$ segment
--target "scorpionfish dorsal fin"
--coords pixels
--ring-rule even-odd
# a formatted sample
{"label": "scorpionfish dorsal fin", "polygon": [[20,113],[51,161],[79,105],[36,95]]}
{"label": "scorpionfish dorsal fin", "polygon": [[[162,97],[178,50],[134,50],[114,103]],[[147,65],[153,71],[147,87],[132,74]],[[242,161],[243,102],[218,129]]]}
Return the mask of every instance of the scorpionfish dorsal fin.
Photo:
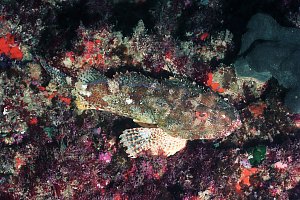
{"label": "scorpionfish dorsal fin", "polygon": [[177,152],[184,148],[186,145],[187,140],[171,136],[163,131],[162,129],[158,128],[134,128],[130,129],[126,129],[120,136],[122,144],[127,148],[126,153],[129,154],[129,157],[135,158],[143,151],[149,151],[153,155],[158,155],[163,154],[167,156],[173,155]]}
{"label": "scorpionfish dorsal fin", "polygon": [[108,78],[104,75],[95,69],[91,68],[92,69],[89,69],[85,71],[84,71],[78,76],[78,80],[82,82],[84,84],[93,84],[101,82],[106,82]]}

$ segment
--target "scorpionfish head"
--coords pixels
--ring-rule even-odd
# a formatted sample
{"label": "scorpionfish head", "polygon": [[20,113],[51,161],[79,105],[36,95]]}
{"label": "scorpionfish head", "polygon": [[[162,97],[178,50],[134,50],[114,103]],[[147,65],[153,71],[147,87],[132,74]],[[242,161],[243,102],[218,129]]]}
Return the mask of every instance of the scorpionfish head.
{"label": "scorpionfish head", "polygon": [[221,138],[225,137],[229,135],[235,130],[241,126],[241,123],[238,112],[234,107],[224,100],[220,98],[215,98],[212,104],[208,107],[203,105],[199,105],[196,110],[196,119],[200,128],[199,134],[194,135],[193,139],[212,139]]}

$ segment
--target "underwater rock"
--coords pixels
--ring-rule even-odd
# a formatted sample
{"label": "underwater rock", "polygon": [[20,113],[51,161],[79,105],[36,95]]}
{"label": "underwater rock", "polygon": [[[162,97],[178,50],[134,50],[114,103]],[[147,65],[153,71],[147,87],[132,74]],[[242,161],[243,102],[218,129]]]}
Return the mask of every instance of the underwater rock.
{"label": "underwater rock", "polygon": [[235,63],[236,74],[241,77],[251,77],[264,82],[273,76],[277,79],[280,84],[289,89],[289,91],[285,98],[285,105],[295,113],[300,113],[300,68],[299,64],[300,58],[300,50],[299,46],[300,42],[300,29],[294,28],[282,27],[270,16],[262,14],[257,14],[252,17],[247,26],[248,30],[242,37],[240,56]]}

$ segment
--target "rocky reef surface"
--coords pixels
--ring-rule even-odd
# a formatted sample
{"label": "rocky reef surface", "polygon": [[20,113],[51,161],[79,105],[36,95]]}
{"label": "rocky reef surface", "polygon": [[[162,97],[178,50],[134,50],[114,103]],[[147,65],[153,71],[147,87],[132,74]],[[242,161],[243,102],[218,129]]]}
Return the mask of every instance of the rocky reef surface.
{"label": "rocky reef surface", "polygon": [[[267,64],[253,54],[260,54],[262,46],[270,50],[269,45],[274,45],[274,40],[250,42],[255,47],[244,52],[247,25],[252,16],[258,13],[268,14],[284,27],[299,28],[299,1],[275,0],[246,2],[235,0],[224,1],[220,0],[197,1],[193,0],[172,1],[128,0],[42,0],[15,1],[2,0],[0,4],[0,199],[111,199],[115,200],[130,199],[183,199],[187,200],[208,199],[300,199],[300,143],[299,126],[300,118],[289,105],[287,99],[292,91],[298,91],[298,84],[289,84],[289,78],[283,79],[284,70],[292,72],[291,77],[296,74],[296,63],[292,58],[290,68],[270,70],[276,60],[276,51],[270,51],[272,57],[263,51],[264,59],[268,60]],[[238,111],[242,126],[225,138],[188,141],[185,148],[170,157],[143,152],[136,158],[129,158],[120,142],[120,136],[125,129],[141,127],[131,119],[105,111],[78,108],[73,90],[76,81],[82,72],[91,69],[96,70],[109,79],[115,75],[130,72],[140,73],[158,82],[168,79],[185,79],[191,83],[215,92],[218,97],[229,103]],[[240,57],[240,51],[255,70],[261,62],[271,72],[266,79],[260,79],[252,75],[241,77],[233,65]],[[280,40],[280,45],[286,47],[288,43]],[[250,63],[251,59],[258,62]]]}

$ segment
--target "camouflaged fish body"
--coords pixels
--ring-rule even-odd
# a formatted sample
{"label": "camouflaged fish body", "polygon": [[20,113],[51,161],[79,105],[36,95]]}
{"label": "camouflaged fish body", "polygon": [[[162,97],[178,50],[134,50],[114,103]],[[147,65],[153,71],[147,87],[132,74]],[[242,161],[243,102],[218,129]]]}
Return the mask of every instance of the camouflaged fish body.
{"label": "camouflaged fish body", "polygon": [[80,76],[75,91],[77,98],[76,103],[78,108],[82,110],[91,109],[103,110],[131,118],[145,128],[126,129],[121,136],[121,141],[127,148],[127,153],[132,157],[136,157],[138,153],[144,150],[148,150],[155,155],[162,153],[168,155],[172,155],[184,147],[187,140],[220,138],[228,135],[239,126],[240,122],[236,110],[225,101],[213,92],[193,84],[188,81],[181,81],[177,79],[171,79],[160,81],[135,72],[131,72],[115,75],[114,78],[110,79],[92,70],[84,73]]}

